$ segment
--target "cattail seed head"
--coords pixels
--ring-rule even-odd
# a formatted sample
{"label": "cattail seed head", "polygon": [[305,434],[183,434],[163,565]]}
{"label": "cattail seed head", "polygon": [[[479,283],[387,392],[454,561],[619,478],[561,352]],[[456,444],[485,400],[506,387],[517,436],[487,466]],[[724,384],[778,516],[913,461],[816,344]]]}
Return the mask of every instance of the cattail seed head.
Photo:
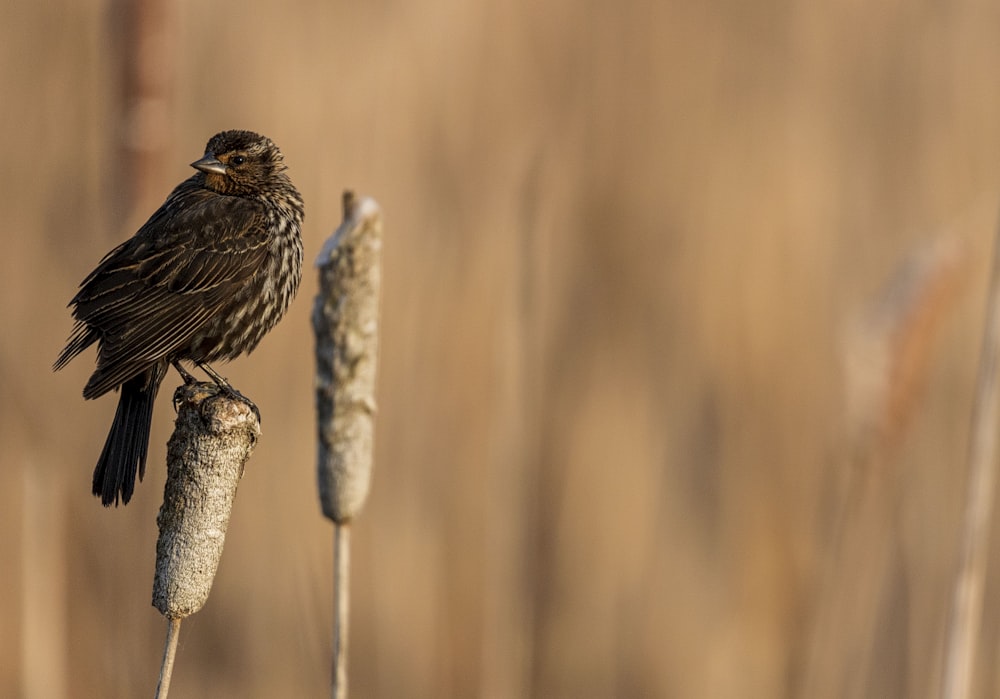
{"label": "cattail seed head", "polygon": [[375,384],[378,346],[378,325],[382,236],[381,213],[377,204],[370,198],[359,199],[350,191],[344,193],[344,221],[324,246],[318,259],[320,288],[315,301],[312,320],[316,337],[318,438],[318,483],[322,510],[325,516],[338,523],[347,522],[359,512],[367,497],[371,480],[375,409]]}
{"label": "cattail seed head", "polygon": [[157,520],[160,533],[157,544],[157,558],[153,592],[153,605],[165,616],[172,619],[183,618],[200,610],[208,597],[222,553],[225,536],[238,484],[260,432],[259,420],[251,403],[208,382],[179,386],[173,399],[179,410],[175,430],[168,443],[168,471],[163,502]]}

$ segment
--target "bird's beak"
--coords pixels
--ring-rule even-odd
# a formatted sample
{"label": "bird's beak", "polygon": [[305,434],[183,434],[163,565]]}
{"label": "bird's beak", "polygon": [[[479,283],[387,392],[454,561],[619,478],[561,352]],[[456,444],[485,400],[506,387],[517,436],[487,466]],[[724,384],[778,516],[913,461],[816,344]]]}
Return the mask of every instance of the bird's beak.
{"label": "bird's beak", "polygon": [[192,167],[204,173],[212,173],[221,175],[226,173],[226,166],[221,162],[210,152],[206,152],[202,158],[190,164]]}

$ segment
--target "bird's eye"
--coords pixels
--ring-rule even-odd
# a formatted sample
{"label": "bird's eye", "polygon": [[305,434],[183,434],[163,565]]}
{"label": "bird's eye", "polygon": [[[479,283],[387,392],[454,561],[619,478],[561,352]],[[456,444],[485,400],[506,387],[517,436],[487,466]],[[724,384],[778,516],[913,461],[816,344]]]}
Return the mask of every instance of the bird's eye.
{"label": "bird's eye", "polygon": [[235,166],[239,166],[245,163],[246,159],[243,155],[238,155],[230,158],[230,164]]}

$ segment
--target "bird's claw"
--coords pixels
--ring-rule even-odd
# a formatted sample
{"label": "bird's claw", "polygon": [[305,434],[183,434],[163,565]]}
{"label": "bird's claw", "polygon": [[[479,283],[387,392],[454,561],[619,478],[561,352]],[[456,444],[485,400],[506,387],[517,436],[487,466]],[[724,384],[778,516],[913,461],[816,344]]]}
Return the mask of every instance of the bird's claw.
{"label": "bird's claw", "polygon": [[259,424],[261,420],[261,415],[259,410],[255,403],[236,389],[227,382],[219,385],[220,391],[232,399],[239,400],[248,406],[253,412]]}

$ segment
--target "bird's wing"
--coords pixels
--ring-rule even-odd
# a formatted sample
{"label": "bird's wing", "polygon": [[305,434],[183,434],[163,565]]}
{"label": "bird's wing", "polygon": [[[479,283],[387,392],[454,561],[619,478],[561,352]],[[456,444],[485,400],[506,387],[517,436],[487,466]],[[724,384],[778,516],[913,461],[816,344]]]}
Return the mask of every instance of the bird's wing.
{"label": "bird's wing", "polygon": [[112,251],[82,285],[72,303],[78,324],[96,329],[100,340],[98,366],[85,391],[87,398],[100,395],[183,347],[202,326],[222,311],[227,301],[263,266],[267,253],[266,221],[262,206],[250,199],[222,196],[202,189],[181,185],[133,238]]}

